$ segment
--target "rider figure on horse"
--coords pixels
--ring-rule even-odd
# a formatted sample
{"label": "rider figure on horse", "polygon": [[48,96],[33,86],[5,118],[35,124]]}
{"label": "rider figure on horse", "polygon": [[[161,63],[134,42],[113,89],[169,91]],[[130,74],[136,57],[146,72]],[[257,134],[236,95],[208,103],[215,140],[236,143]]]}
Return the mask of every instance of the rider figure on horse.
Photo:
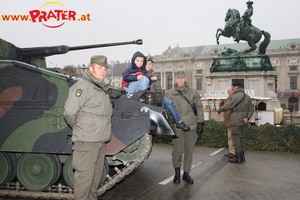
{"label": "rider figure on horse", "polygon": [[226,24],[224,29],[220,28],[217,29],[216,36],[217,43],[219,46],[219,38],[220,36],[229,37],[233,37],[236,42],[238,42],[242,40],[247,42],[250,48],[247,49],[242,52],[247,53],[254,51],[257,48],[256,43],[258,43],[262,37],[263,36],[264,36],[264,40],[262,42],[259,46],[259,54],[264,54],[266,53],[266,49],[269,44],[271,39],[271,35],[267,31],[261,30],[251,24],[251,19],[250,19],[253,13],[252,1],[249,1],[246,3],[248,8],[244,13],[242,17],[240,17],[240,14],[238,10],[229,8],[226,14],[225,19]]}
{"label": "rider figure on horse", "polygon": [[253,9],[252,5],[253,3],[252,1],[248,1],[247,3],[246,1],[247,6],[247,10],[244,13],[242,17],[241,23],[240,21],[236,26],[236,29],[234,37],[236,42],[238,43],[240,39],[240,30],[252,25],[251,23],[251,19],[250,19],[253,13]]}

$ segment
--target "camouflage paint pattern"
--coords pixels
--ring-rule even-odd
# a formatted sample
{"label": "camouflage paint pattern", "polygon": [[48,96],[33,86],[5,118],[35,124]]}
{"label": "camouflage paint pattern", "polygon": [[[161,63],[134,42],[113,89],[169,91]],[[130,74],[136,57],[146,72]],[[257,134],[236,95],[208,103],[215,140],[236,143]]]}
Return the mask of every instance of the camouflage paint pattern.
{"label": "camouflage paint pattern", "polygon": [[[76,82],[72,79],[70,79],[66,76],[20,62],[14,61],[0,61],[0,150],[7,152],[28,152],[45,153],[68,154],[72,154],[72,144],[70,139],[72,135],[72,131],[63,118],[63,110],[70,86]],[[163,108],[146,104],[131,98],[122,96],[118,99],[111,99],[114,103],[114,108],[112,120],[112,136],[111,140],[107,145],[106,155],[113,155],[119,152],[123,149],[150,131],[150,113],[155,111],[159,113],[165,112]],[[162,122],[167,130],[164,134],[174,134],[166,122]],[[143,106],[147,106],[151,111],[140,112]]]}

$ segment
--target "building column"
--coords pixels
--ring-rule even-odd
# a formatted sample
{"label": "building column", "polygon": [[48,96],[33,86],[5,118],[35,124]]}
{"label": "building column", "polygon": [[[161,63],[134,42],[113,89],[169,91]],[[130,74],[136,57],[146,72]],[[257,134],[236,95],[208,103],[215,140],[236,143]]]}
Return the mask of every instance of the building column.
{"label": "building column", "polygon": [[164,72],[165,73],[161,73],[163,74],[162,79],[162,88],[165,89],[166,89],[166,73]]}

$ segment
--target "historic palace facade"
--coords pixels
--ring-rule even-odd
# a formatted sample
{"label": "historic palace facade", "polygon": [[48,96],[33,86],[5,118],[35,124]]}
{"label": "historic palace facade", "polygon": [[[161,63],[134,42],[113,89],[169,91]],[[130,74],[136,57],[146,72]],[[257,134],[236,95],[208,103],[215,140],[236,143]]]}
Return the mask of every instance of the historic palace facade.
{"label": "historic palace facade", "polygon": [[[154,63],[153,68],[162,88],[167,90],[173,87],[174,83],[174,76],[177,71],[185,71],[187,76],[188,84],[197,90],[203,101],[206,119],[216,119],[220,121],[223,119],[216,115],[215,111],[222,103],[222,99],[227,98],[226,89],[231,84],[233,80],[240,79],[245,81],[245,91],[251,96],[256,107],[256,113],[252,120],[259,119],[256,124],[262,124],[266,122],[276,122],[277,115],[273,108],[283,108],[283,121],[287,123],[293,123],[300,124],[300,108],[299,104],[300,92],[300,38],[295,39],[272,40],[268,46],[266,53],[269,57],[272,65],[273,71],[250,71],[211,73],[210,70],[214,59],[229,49],[234,49],[241,53],[248,48],[248,44],[244,42],[227,44],[186,47],[181,47],[169,48],[160,55],[154,55]],[[121,87],[122,73],[130,63],[118,63],[113,65],[107,78],[111,80],[111,84]],[[258,50],[256,50],[250,54],[258,54]]]}
{"label": "historic palace facade", "polygon": [[[196,89],[199,93],[201,97],[209,96],[210,91],[209,90],[211,83],[211,78],[210,68],[213,62],[213,58],[217,57],[228,48],[236,49],[237,51],[241,52],[248,48],[248,44],[243,42],[239,43],[201,46],[185,47],[178,47],[172,48],[170,47],[160,55],[154,55],[154,69],[163,89],[167,90],[173,87],[174,79],[174,74],[178,71],[184,71],[186,72],[189,85]],[[282,107],[286,109],[290,106],[293,111],[297,111],[300,109],[298,106],[300,94],[299,72],[300,64],[300,38],[296,38],[296,39],[272,40],[269,45],[266,53],[270,58],[273,69],[273,71],[267,71],[255,72],[267,76],[273,77],[263,82],[258,80],[257,83],[256,94],[261,87],[261,84],[267,84],[266,89],[270,84],[270,89],[274,90],[273,93],[278,99]],[[232,73],[232,80],[249,73],[254,73],[252,72]],[[228,86],[227,82],[216,89],[225,91]],[[259,95],[266,97],[273,97],[271,93],[268,95]],[[226,77],[231,76],[231,72],[226,73]],[[253,54],[257,54],[258,50],[251,53]]]}

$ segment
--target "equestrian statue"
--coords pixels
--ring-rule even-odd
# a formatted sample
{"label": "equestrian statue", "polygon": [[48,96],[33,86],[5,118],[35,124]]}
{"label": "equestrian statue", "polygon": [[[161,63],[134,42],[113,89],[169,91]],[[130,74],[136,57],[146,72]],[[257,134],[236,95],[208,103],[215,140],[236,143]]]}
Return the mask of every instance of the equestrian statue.
{"label": "equestrian statue", "polygon": [[256,43],[258,43],[263,35],[264,35],[264,41],[260,44],[259,49],[259,54],[265,54],[266,50],[267,47],[270,42],[271,36],[268,32],[261,30],[256,27],[252,25],[251,19],[250,19],[253,13],[252,1],[249,1],[245,4],[247,4],[247,9],[244,13],[242,17],[240,17],[240,14],[238,10],[234,9],[228,9],[225,19],[226,24],[224,29],[218,28],[216,34],[216,38],[218,46],[219,44],[219,38],[220,36],[229,37],[233,37],[234,39],[237,43],[241,40],[247,41],[250,48],[244,51],[244,53],[248,53],[253,51],[257,49]]}

